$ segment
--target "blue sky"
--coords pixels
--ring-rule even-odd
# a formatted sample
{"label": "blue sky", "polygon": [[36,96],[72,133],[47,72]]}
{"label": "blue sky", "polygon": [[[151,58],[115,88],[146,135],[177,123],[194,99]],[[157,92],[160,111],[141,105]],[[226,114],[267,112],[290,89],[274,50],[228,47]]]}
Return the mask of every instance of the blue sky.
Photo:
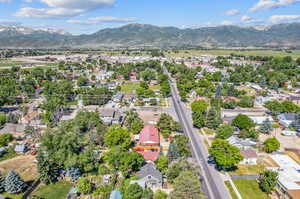
{"label": "blue sky", "polygon": [[162,26],[193,27],[209,26],[228,25],[265,25],[289,22],[300,22],[300,0],[201,0],[102,0],[0,0],[0,24],[7,25],[18,25],[37,28],[48,28],[63,29],[75,34],[91,33],[103,28],[121,26],[130,23],[142,23]]}

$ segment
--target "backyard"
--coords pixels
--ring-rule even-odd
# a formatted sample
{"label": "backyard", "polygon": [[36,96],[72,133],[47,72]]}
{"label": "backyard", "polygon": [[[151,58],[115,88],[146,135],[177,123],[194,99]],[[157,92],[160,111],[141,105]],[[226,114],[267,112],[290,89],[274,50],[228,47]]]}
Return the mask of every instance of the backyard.
{"label": "backyard", "polygon": [[[139,82],[128,82],[122,85],[121,86],[121,92],[130,93],[134,92],[135,91],[138,89],[140,85]],[[159,90],[160,88],[160,86],[158,85],[150,85],[150,87],[149,85],[150,89],[155,90]]]}
{"label": "backyard", "polygon": [[37,188],[35,192],[33,192],[29,198],[35,198],[32,196],[38,196],[39,198],[56,199],[65,199],[70,190],[72,186],[72,184],[68,182],[62,181],[60,181],[53,184],[45,185],[41,185]]}
{"label": "backyard", "polygon": [[262,192],[257,181],[255,180],[251,180],[240,179],[236,180],[233,180],[233,181],[241,195],[243,199],[270,199],[270,198],[266,193]]}

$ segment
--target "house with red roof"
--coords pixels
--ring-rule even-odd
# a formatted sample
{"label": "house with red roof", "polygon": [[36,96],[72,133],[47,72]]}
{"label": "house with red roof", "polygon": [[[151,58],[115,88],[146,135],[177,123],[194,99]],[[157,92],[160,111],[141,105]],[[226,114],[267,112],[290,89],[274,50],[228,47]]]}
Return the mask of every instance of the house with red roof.
{"label": "house with red roof", "polygon": [[158,129],[155,126],[151,125],[147,125],[141,130],[137,147],[135,147],[135,150],[144,156],[144,159],[147,161],[154,161],[158,158],[160,151],[160,138]]}

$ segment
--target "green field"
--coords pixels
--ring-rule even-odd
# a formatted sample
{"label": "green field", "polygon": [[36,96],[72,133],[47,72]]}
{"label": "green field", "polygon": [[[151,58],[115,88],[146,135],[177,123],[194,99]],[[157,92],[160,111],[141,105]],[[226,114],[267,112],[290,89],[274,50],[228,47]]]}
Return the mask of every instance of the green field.
{"label": "green field", "polygon": [[[139,82],[129,82],[127,83],[126,83],[122,85],[121,86],[121,92],[130,93],[136,91],[139,87]],[[150,89],[154,90],[158,90],[160,89],[160,85],[156,85],[152,86],[150,84],[150,87],[149,85]]]}
{"label": "green field", "polygon": [[32,198],[33,195],[38,196],[42,198],[51,199],[65,199],[70,190],[72,186],[73,185],[69,183],[64,181],[60,181],[54,184],[44,185],[39,186],[37,190],[33,193],[32,193],[30,198]]}
{"label": "green field", "polygon": [[243,180],[237,179],[239,180],[233,180],[233,181],[241,195],[243,199],[270,199],[270,198],[266,193],[262,192],[257,181],[255,180],[247,180],[241,179]]}
{"label": "green field", "polygon": [[10,67],[19,66],[25,64],[32,64],[34,68],[35,67],[39,67],[37,66],[46,67],[53,67],[57,65],[56,63],[32,63],[28,62],[16,61],[7,61],[1,62],[0,60],[0,68],[3,67]]}
{"label": "green field", "polygon": [[179,50],[177,54],[172,51],[165,52],[165,56],[174,57],[187,57],[192,56],[207,55],[211,55],[222,56],[220,55],[226,56],[231,54],[232,53],[244,55],[249,56],[291,56],[295,58],[296,58],[300,57],[300,50],[295,50],[290,53],[284,51],[264,50],[227,50],[223,49],[225,50]]}
{"label": "green field", "polygon": [[0,194],[2,195],[6,198],[4,199],[21,199],[23,195],[23,193],[17,194],[2,193]]}
{"label": "green field", "polygon": [[225,184],[229,191],[232,198],[233,199],[238,199],[238,198],[231,185],[229,181],[225,181]]}

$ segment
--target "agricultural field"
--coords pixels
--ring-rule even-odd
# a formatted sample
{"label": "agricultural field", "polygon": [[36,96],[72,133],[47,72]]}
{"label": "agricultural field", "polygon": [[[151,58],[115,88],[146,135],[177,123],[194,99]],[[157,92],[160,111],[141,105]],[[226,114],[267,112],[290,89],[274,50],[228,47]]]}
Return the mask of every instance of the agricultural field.
{"label": "agricultural field", "polygon": [[296,58],[300,57],[300,50],[296,50],[289,52],[284,51],[266,50],[241,50],[243,51],[237,50],[229,50],[223,49],[225,50],[178,50],[178,54],[173,51],[169,51],[165,52],[165,56],[170,57],[186,57],[193,56],[206,55],[227,56],[233,53],[248,56],[293,56],[291,57]]}

